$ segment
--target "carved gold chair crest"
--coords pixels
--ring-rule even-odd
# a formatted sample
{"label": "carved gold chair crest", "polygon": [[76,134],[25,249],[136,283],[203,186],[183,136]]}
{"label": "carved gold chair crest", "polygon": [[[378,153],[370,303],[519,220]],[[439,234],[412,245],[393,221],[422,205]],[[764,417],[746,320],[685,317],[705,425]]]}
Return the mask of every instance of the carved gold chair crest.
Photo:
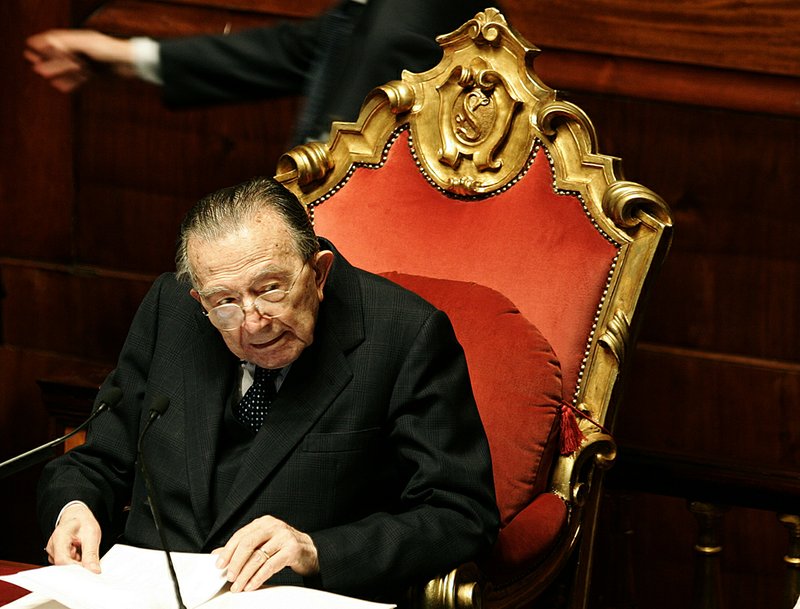
{"label": "carved gold chair crest", "polygon": [[[306,204],[319,234],[331,239],[351,263],[402,282],[448,312],[467,355],[473,385],[492,451],[502,528],[492,554],[420,587],[413,601],[426,607],[527,606],[566,573],[576,574],[569,586],[572,607],[585,605],[602,471],[616,459],[613,426],[623,375],[649,282],[669,247],[672,221],[665,201],[642,185],[622,180],[619,160],[598,153],[595,130],[586,114],[541,82],[532,66],[538,51],[511,28],[499,11],[489,8],[453,32],[437,39],[445,52],[439,65],[422,74],[404,73],[401,79],[377,88],[366,98],[356,123],[334,123],[328,143],[315,142],[297,147],[281,157],[277,177]],[[476,328],[492,328],[493,332],[478,336]]]}

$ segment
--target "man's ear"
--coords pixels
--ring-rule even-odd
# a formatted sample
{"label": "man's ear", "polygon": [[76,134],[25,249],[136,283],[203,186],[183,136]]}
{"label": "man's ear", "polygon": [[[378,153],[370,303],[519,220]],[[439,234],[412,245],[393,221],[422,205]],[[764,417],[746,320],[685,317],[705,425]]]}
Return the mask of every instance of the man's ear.
{"label": "man's ear", "polygon": [[193,288],[191,289],[190,290],[190,294],[196,301],[200,303],[201,301],[201,297],[198,291]]}
{"label": "man's ear", "polygon": [[334,258],[333,252],[329,250],[321,250],[315,254],[313,261],[312,268],[315,274],[315,281],[320,301],[323,299],[323,289],[329,275],[330,270],[332,266]]}

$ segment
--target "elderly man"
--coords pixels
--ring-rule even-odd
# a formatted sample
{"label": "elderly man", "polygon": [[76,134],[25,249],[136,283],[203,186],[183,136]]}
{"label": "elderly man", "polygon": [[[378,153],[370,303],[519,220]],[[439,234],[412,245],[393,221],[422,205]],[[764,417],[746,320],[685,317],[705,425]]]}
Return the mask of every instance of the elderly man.
{"label": "elderly man", "polygon": [[117,366],[103,386],[118,386],[125,396],[121,405],[97,419],[85,444],[47,466],[40,487],[40,515],[51,563],[78,562],[96,571],[102,531],[109,531],[115,513],[130,500],[122,542],[144,547],[161,547],[143,483],[135,465],[137,440],[154,398],[169,397],[170,408],[150,429],[145,443],[151,477],[160,501],[164,528],[172,551],[219,552],[218,566],[227,568],[233,591],[256,589],[265,582],[307,585],[358,596],[392,596],[407,586],[475,557],[492,543],[498,526],[488,447],[471,391],[464,355],[445,315],[417,296],[384,279],[352,267],[327,241],[317,238],[301,203],[273,179],[258,179],[208,196],[195,206],[182,223],[176,273],[159,277],[137,312]]}

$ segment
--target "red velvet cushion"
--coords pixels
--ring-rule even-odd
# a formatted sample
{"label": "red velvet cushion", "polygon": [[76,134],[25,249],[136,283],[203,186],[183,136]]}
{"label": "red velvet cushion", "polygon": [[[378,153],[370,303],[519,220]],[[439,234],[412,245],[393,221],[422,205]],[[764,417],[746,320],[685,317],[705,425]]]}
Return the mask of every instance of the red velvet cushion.
{"label": "red velvet cushion", "polygon": [[566,522],[567,508],[564,500],[551,493],[541,493],[534,501],[515,517],[510,524],[502,529],[493,548],[488,560],[483,561],[482,568],[489,579],[498,584],[506,580],[513,580],[528,567],[540,563],[548,554]]}
{"label": "red velvet cushion", "polygon": [[384,276],[416,293],[447,313],[465,352],[477,405],[487,433],[492,456],[497,499],[503,527],[507,525],[539,495],[546,489],[558,441],[557,413],[561,399],[561,376],[559,364],[547,340],[516,308],[511,301],[497,291],[478,284],[389,272]]}

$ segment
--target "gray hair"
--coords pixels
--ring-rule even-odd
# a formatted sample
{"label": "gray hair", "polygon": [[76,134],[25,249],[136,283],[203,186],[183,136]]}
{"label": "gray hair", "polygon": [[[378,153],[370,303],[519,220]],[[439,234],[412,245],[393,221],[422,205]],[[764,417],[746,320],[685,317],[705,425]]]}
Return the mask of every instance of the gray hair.
{"label": "gray hair", "polygon": [[304,261],[309,261],[319,249],[319,244],[305,208],[294,194],[273,178],[257,177],[238,185],[222,189],[203,198],[188,212],[180,227],[176,257],[176,275],[179,281],[189,281],[194,287],[198,287],[195,274],[188,257],[188,242],[192,237],[211,242],[235,232],[247,221],[263,211],[274,212],[282,219],[291,236],[296,251]]}

